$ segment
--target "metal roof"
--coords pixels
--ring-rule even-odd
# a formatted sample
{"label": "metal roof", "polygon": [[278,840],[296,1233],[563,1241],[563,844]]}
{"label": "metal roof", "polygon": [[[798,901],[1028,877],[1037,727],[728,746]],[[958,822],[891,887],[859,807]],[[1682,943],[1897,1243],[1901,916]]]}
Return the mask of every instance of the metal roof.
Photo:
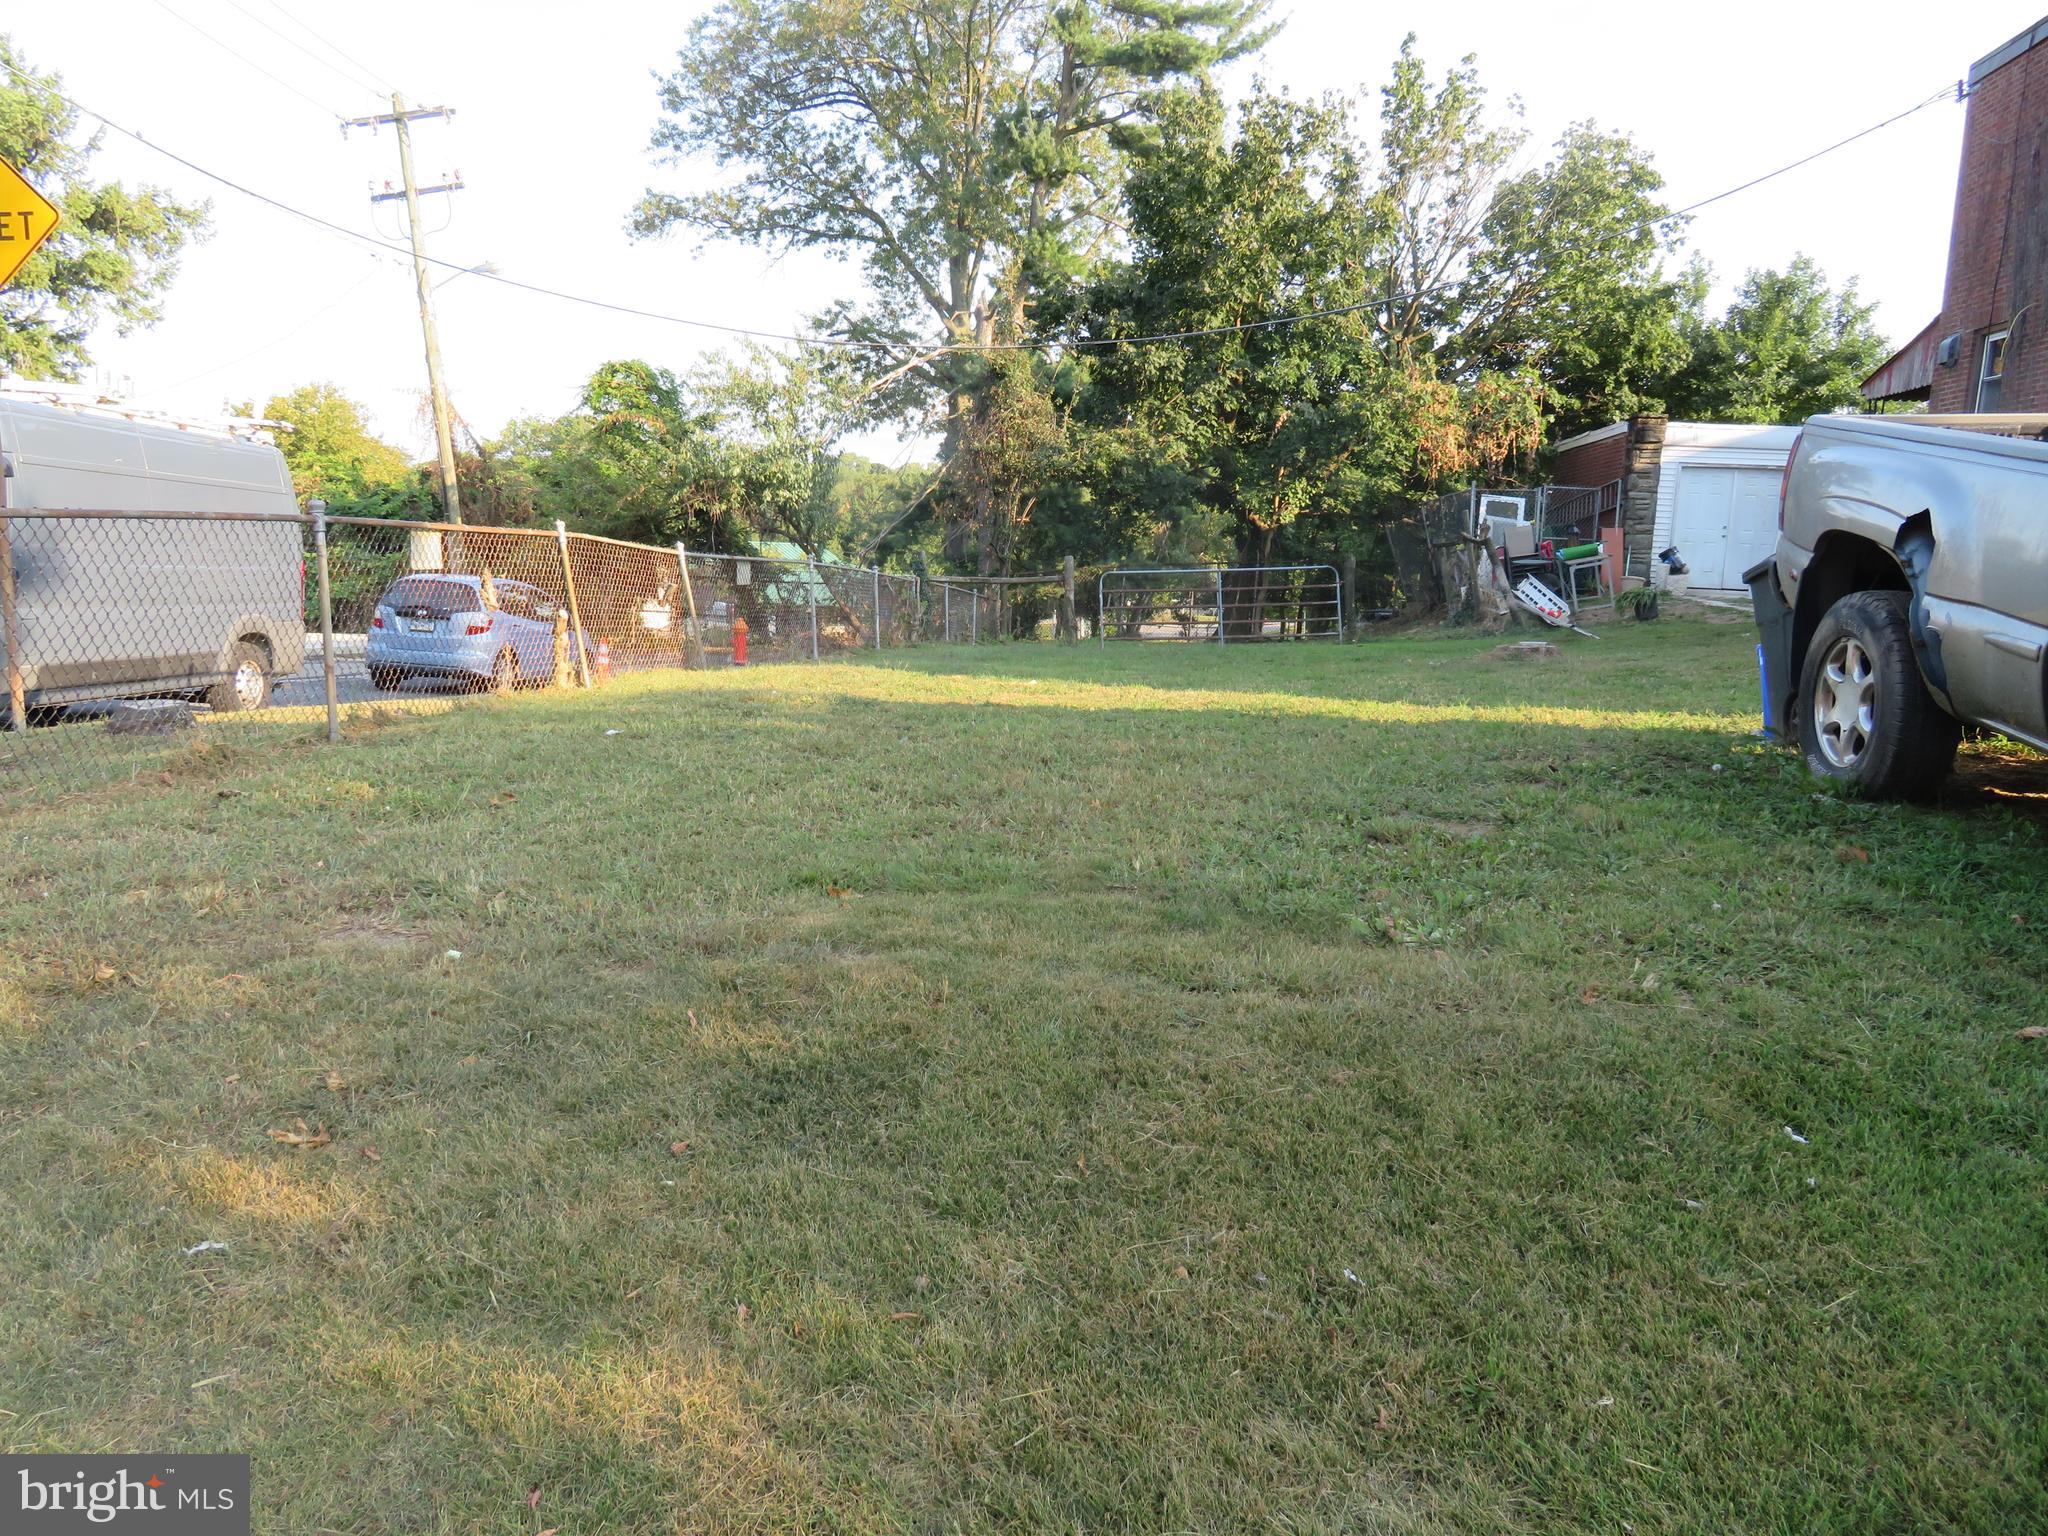
{"label": "metal roof", "polygon": [[1931,391],[1935,365],[1935,354],[1943,317],[1937,314],[1922,330],[1862,381],[1859,392],[1871,401],[1920,398]]}
{"label": "metal roof", "polygon": [[1968,83],[1973,87],[1986,76],[2043,42],[2048,42],[2048,17],[2026,29],[1973,64],[1968,75]]}

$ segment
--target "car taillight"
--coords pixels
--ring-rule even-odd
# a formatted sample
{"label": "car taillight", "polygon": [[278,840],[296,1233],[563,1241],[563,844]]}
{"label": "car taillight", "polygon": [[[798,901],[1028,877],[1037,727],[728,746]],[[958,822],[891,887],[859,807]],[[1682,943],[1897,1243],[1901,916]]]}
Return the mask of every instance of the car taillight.
{"label": "car taillight", "polygon": [[373,614],[371,623],[373,628],[377,629],[381,629],[385,628],[385,622],[381,613]]}
{"label": "car taillight", "polygon": [[487,612],[468,615],[468,621],[464,633],[469,636],[476,636],[489,633],[492,626],[492,618]]}
{"label": "car taillight", "polygon": [[1795,436],[1781,476],[1778,516],[1778,528],[1782,532],[1785,524],[1786,504],[1789,491],[1789,483],[1804,430]]}

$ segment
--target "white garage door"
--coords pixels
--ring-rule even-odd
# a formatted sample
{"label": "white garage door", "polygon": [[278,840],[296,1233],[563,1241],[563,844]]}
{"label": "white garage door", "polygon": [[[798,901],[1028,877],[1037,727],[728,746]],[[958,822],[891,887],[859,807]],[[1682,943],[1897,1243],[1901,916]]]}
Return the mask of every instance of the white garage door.
{"label": "white garage door", "polygon": [[1777,539],[1778,492],[1783,470],[1777,468],[1694,466],[1681,468],[1672,539],[1689,568],[1691,587],[1742,590],[1742,573],[1773,553]]}

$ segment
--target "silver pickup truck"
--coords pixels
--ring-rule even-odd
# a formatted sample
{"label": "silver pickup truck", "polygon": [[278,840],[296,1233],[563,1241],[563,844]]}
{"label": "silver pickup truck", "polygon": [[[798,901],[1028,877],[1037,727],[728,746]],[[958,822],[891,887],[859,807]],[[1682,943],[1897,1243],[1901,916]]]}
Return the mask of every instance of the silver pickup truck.
{"label": "silver pickup truck", "polygon": [[1786,468],[1776,555],[1748,572],[1762,638],[1766,726],[1781,739],[1796,740],[1813,772],[1888,798],[1927,796],[1949,772],[1963,726],[1980,726],[2048,751],[2048,440],[2048,416],[1816,416],[1807,420]]}

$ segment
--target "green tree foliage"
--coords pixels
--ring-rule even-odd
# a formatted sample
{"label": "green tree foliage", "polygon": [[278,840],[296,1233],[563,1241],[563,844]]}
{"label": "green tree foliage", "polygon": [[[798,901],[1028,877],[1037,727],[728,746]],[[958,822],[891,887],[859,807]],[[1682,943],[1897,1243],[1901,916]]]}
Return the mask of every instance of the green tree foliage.
{"label": "green tree foliage", "polygon": [[[685,196],[650,190],[633,220],[643,235],[682,227],[780,250],[820,247],[860,259],[874,302],[841,308],[826,322],[848,334],[930,349],[914,364],[882,363],[894,387],[873,398],[917,420],[935,398],[942,401],[943,456],[950,459],[977,429],[985,441],[998,428],[969,418],[987,408],[1001,381],[975,356],[932,348],[1020,338],[1045,283],[1081,270],[1110,231],[1126,157],[1143,143],[1146,102],[1158,83],[1193,74],[1259,46],[1268,0],[728,0],[697,23],[664,90],[654,146],[674,159],[704,156],[732,175],[715,191]],[[990,506],[1015,498],[991,493],[980,479],[962,514],[980,523],[984,563],[991,543]]]}
{"label": "green tree foliage", "polygon": [[8,37],[0,33],[0,157],[13,165],[61,211],[61,223],[0,294],[0,368],[33,378],[75,378],[90,362],[89,340],[97,325],[110,318],[121,335],[160,319],[160,297],[176,273],[179,253],[206,228],[207,206],[183,204],[159,188],[93,182],[86,173],[101,137],[78,138],[79,114],[59,98],[60,76],[36,75]]}
{"label": "green tree foliage", "polygon": [[[1079,405],[1108,544],[1129,543],[1161,553],[1258,556],[1272,552],[1274,535],[1299,519],[1353,506],[1376,476],[1390,485],[1400,478],[1385,367],[1362,310],[1291,325],[1197,337],[1181,342],[1086,351]],[[1226,136],[1223,104],[1212,92],[1184,93],[1161,108],[1159,148],[1131,179],[1127,196],[1133,255],[1082,295],[1074,320],[1090,340],[1235,325],[1275,314],[1358,306],[1366,293],[1357,256],[1361,210],[1359,157],[1341,107],[1303,105],[1261,90],[1243,107],[1235,136]]]}
{"label": "green tree foliage", "polygon": [[[264,419],[284,423],[290,430],[279,434],[279,446],[292,476],[294,492],[302,503],[316,496],[324,500],[332,515],[416,518],[435,516],[435,505],[420,472],[399,449],[373,435],[360,405],[330,383],[315,383],[269,399],[261,410]],[[255,414],[246,403],[238,413]]]}
{"label": "green tree foliage", "polygon": [[1812,415],[1863,404],[1859,384],[1890,352],[1889,344],[1870,322],[1873,307],[1860,302],[1853,278],[1838,291],[1830,288],[1825,274],[1810,258],[1798,254],[1784,271],[1751,270],[1726,313],[1718,321],[1694,323],[1690,362],[1669,384],[1667,403],[1673,414],[1696,420],[1793,423]]}
{"label": "green tree foliage", "polygon": [[1363,105],[1338,99],[1310,105],[1256,89],[1231,123],[1213,94],[1185,92],[1159,111],[1160,146],[1129,180],[1130,256],[1082,293],[1076,314],[1092,340],[1237,325],[1274,316],[1334,311],[1294,324],[1088,354],[1080,411],[1094,437],[1085,449],[1103,522],[1152,547],[1264,561],[1286,552],[1301,519],[1318,519],[1315,543],[1371,553],[1373,524],[1417,497],[1471,475],[1506,476],[1525,470],[1552,419],[1633,409],[1682,356],[1688,280],[1664,275],[1657,175],[1630,142],[1583,126],[1568,130],[1545,165],[1516,172],[1523,134],[1491,122],[1469,59],[1432,84],[1409,40],[1380,99],[1376,145],[1356,132]]}

